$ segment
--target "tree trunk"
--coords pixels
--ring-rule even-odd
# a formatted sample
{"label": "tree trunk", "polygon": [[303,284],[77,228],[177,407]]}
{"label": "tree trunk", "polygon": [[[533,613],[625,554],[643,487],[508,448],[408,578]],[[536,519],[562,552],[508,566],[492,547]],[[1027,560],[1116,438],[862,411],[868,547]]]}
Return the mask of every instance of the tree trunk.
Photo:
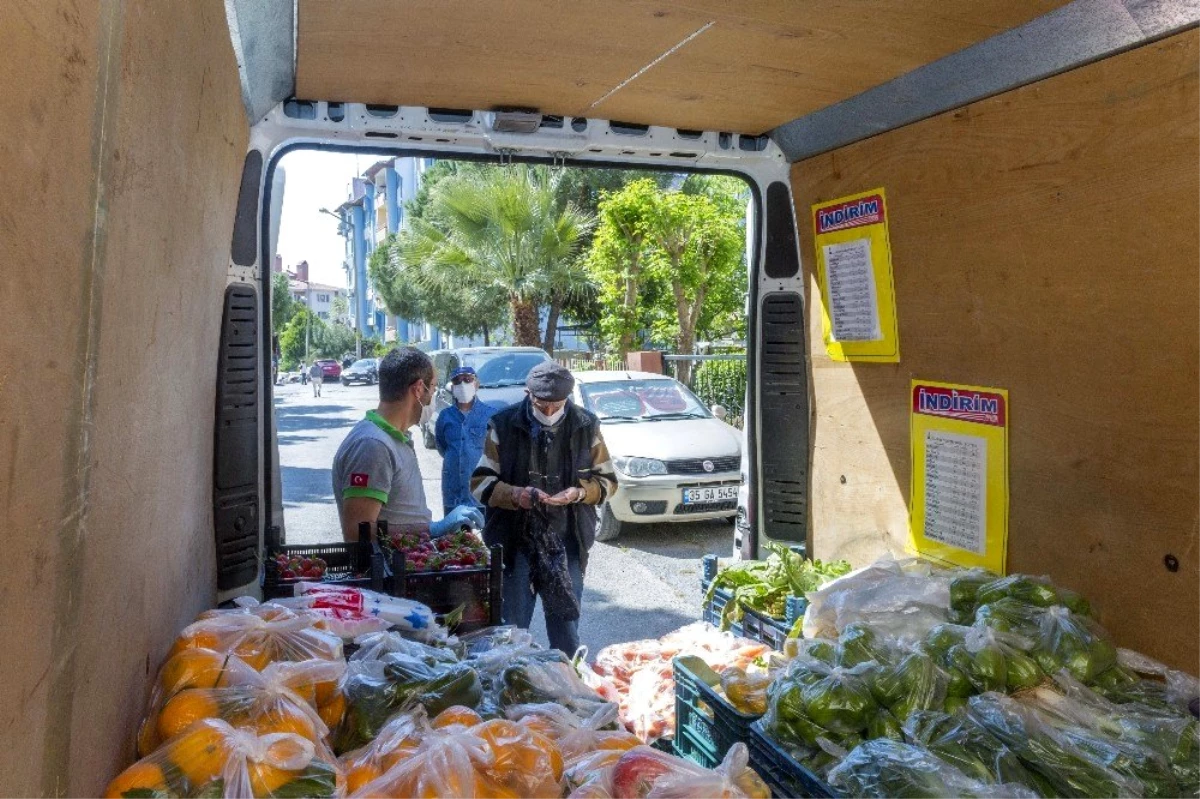
{"label": "tree trunk", "polygon": [[484,346],[490,346],[490,334],[488,328],[484,327],[482,332],[484,341]]}
{"label": "tree trunk", "polygon": [[560,317],[562,302],[562,297],[556,293],[552,297],[548,312],[544,338],[542,345],[543,349],[548,353],[553,356],[558,322]]}
{"label": "tree trunk", "polygon": [[538,321],[537,308],[533,302],[514,296],[510,300],[514,337],[514,345],[519,346],[541,346],[541,339]]}

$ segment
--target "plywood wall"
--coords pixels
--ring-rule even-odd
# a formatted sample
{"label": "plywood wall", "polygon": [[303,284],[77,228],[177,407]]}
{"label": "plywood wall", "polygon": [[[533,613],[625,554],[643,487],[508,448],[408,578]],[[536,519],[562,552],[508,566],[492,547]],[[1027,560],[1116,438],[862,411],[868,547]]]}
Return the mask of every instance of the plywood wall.
{"label": "plywood wall", "polygon": [[154,2],[59,3],[21,0],[0,4],[0,28],[6,32],[0,67],[0,167],[6,190],[0,194],[0,475],[0,531],[5,563],[0,584],[4,645],[0,684],[0,767],[6,795],[97,795],[132,755],[131,736],[145,703],[150,679],[176,631],[213,600],[214,563],[210,515],[212,421],[220,310],[240,165],[247,139],[236,66],[220,1],[169,4]]}
{"label": "plywood wall", "polygon": [[[1197,67],[1200,35],[1194,30],[795,165],[792,174],[805,264],[814,262],[810,204],[881,186],[888,196],[902,355],[899,365],[849,365],[828,360],[815,316],[811,328],[815,421],[812,513],[817,557],[847,556],[860,563],[906,546],[909,479],[908,389],[911,377],[1007,388],[1012,402],[1009,571],[1045,573],[1091,597],[1119,642],[1197,673],[1200,642],[1197,455],[1200,448],[1200,285]],[[1176,572],[1163,565],[1168,554],[1180,561]]]}

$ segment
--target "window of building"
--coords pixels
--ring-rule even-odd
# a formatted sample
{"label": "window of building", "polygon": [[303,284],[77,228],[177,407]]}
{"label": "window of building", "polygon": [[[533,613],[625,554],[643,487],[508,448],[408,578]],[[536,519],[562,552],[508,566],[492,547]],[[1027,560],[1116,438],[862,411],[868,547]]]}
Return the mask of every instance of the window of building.
{"label": "window of building", "polygon": [[329,318],[329,313],[325,311],[319,311],[317,315],[320,319],[324,320]]}
{"label": "window of building", "polygon": [[330,302],[330,295],[326,293],[324,294],[318,294],[317,298],[319,302],[326,303]]}

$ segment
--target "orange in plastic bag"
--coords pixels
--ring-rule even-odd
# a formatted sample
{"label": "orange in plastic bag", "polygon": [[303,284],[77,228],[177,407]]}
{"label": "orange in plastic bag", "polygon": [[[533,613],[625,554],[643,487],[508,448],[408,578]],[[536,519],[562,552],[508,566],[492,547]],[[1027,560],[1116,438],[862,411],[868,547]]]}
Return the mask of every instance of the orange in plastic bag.
{"label": "orange in plastic bag", "polygon": [[345,669],[344,663],[317,661],[272,664],[259,673],[233,656],[229,656],[218,688],[186,688],[167,698],[159,710],[152,709],[139,732],[139,751],[147,755],[160,742],[180,734],[201,719],[220,718],[238,727],[251,728],[261,735],[273,733],[293,733],[317,743],[327,737],[329,728],[314,703],[318,696],[318,686],[335,683],[331,704],[337,702],[336,680]]}
{"label": "orange in plastic bag", "polygon": [[254,608],[208,612],[181,632],[170,653],[171,657],[186,649],[203,648],[236,655],[259,671],[274,662],[301,662],[313,659],[336,661],[344,658],[341,638],[316,628],[319,619],[315,616],[267,605]]}
{"label": "orange in plastic bag", "polygon": [[262,799],[297,796],[329,798],[344,796],[344,780],[329,748],[292,734],[273,734],[260,736],[250,731],[236,729],[223,720],[207,719],[197,723],[150,755],[121,772],[109,785],[104,795],[110,799],[131,799],[145,795],[247,797]]}

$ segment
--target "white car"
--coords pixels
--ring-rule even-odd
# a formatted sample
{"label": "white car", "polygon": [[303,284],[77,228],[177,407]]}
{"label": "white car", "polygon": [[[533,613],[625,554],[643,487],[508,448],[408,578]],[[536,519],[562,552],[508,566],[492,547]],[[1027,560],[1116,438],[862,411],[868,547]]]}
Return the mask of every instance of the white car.
{"label": "white car", "polygon": [[692,521],[718,518],[733,519],[738,505],[742,437],[739,431],[722,421],[723,410],[716,406],[711,412],[689,389],[673,378],[648,372],[598,371],[575,373],[574,402],[598,415],[616,474],[619,489],[601,508],[596,540],[612,540],[619,535],[623,524]]}

